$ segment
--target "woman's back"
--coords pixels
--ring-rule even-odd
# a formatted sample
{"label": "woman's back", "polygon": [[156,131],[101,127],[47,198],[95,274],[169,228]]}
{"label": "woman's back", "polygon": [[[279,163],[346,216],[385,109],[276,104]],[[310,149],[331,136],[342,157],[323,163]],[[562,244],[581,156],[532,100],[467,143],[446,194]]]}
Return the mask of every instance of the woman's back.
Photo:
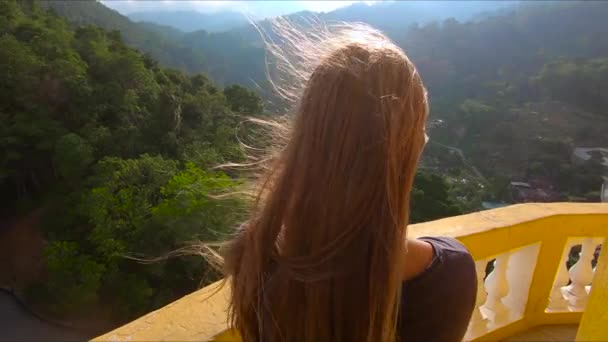
{"label": "woman's back", "polygon": [[[238,234],[226,256],[227,271],[232,277],[232,322],[246,341],[377,341],[394,340],[400,334],[397,328],[403,321],[407,308],[401,308],[404,273],[412,256],[407,254],[406,231],[409,213],[409,197],[417,164],[425,142],[425,123],[428,113],[426,91],[414,66],[402,51],[381,34],[365,27],[343,29],[333,39],[321,39],[317,44],[300,44],[297,34],[286,35],[286,43],[315,50],[321,60],[306,77],[304,90],[297,106],[292,128],[280,131],[288,140],[271,159],[266,175],[261,180],[258,198],[249,221]],[[277,122],[269,127],[282,128]],[[407,304],[408,297],[405,291],[403,297]]]}

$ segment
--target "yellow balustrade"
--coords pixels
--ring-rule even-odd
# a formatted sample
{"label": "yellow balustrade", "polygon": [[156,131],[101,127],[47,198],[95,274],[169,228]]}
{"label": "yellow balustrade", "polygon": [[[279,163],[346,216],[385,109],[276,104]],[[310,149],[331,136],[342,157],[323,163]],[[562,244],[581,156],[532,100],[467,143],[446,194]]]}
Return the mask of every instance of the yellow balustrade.
{"label": "yellow balustrade", "polygon": [[[457,238],[467,246],[476,260],[479,283],[477,304],[466,336],[467,340],[494,341],[503,339],[538,325],[565,324],[580,323],[577,341],[608,340],[608,262],[608,253],[602,253],[595,270],[590,267],[597,246],[603,244],[608,236],[608,204],[568,203],[523,204],[469,214],[409,226],[409,237],[434,236],[448,236]],[[229,295],[229,286],[220,287],[217,282],[104,335],[97,337],[94,341],[234,341],[239,338],[226,328],[226,311]],[[579,261],[568,270],[565,263],[573,246],[581,246]],[[486,277],[485,268],[491,262],[494,268]]]}

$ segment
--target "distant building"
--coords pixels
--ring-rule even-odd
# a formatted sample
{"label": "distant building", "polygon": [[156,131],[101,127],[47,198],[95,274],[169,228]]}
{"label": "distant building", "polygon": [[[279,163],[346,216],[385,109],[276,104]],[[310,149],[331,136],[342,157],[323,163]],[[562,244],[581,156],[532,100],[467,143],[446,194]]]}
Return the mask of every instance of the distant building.
{"label": "distant building", "polygon": [[595,147],[597,148],[574,148],[572,156],[572,162],[579,165],[589,161],[593,159],[595,154],[600,160],[598,160],[600,164],[608,168],[608,148]]}
{"label": "distant building", "polygon": [[514,181],[510,183],[512,201],[516,203],[539,202],[555,202],[560,201],[561,197],[559,193],[553,189],[553,186],[546,186],[545,182],[535,181],[533,185],[527,182],[522,182]]}
{"label": "distant building", "polygon": [[525,182],[520,182],[514,181],[510,183],[511,185],[511,187],[522,188],[532,188],[530,184]]}

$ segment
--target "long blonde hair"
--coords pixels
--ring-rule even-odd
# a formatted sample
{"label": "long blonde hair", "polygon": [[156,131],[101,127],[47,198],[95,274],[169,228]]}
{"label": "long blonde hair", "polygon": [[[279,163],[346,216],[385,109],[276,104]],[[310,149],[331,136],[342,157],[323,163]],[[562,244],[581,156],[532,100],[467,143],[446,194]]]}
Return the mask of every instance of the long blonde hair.
{"label": "long blonde hair", "polygon": [[381,33],[364,25],[340,25],[303,31],[285,21],[278,21],[278,35],[266,35],[272,67],[289,75],[272,84],[282,96],[294,102],[294,114],[283,120],[261,122],[273,129],[277,138],[268,158],[263,159],[265,171],[259,180],[256,200],[248,222],[243,225],[225,252],[225,266],[232,290],[230,312],[231,324],[241,335],[244,341],[388,341],[397,338],[397,325],[406,251],[406,227],[408,223],[410,193],[419,158],[425,142],[424,127],[428,112],[426,90],[414,66],[405,53]]}

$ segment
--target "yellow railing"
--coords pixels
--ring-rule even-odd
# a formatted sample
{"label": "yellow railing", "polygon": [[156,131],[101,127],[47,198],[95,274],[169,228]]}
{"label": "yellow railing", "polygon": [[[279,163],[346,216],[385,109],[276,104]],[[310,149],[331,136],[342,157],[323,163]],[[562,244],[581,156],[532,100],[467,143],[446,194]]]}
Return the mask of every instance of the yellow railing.
{"label": "yellow railing", "polygon": [[[592,264],[608,234],[608,204],[554,203],[550,204],[521,204],[409,226],[409,237],[434,236],[455,236],[467,246],[476,260],[479,283],[477,304],[466,336],[467,340],[500,340],[538,325],[580,323],[577,340],[608,340],[608,265],[608,253],[602,253],[594,270]],[[237,339],[233,332],[227,331],[226,312],[229,295],[228,287],[219,288],[217,283],[211,285],[100,337],[95,341],[209,341],[233,341]],[[573,248],[581,251],[578,260],[569,270],[565,264]],[[492,271],[486,276],[487,263],[492,263]]]}

